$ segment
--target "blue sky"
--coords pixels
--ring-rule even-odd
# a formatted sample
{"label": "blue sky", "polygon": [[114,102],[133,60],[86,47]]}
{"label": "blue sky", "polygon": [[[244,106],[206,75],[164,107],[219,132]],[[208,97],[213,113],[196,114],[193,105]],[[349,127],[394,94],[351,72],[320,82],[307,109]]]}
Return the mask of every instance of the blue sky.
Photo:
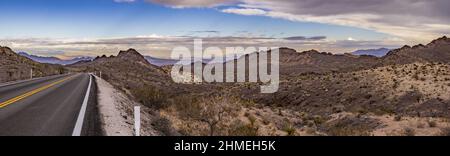
{"label": "blue sky", "polygon": [[[173,38],[188,36],[195,38],[220,38],[224,43],[220,43],[219,47],[236,44],[226,43],[228,37],[248,37],[247,41],[255,40],[254,44],[248,44],[256,46],[260,37],[271,38],[270,45],[289,46],[299,50],[315,49],[340,53],[358,49],[385,47],[396,47],[408,43],[427,41],[442,34],[447,34],[447,23],[432,23],[428,25],[417,25],[417,29],[412,29],[415,22],[408,22],[409,25],[395,23],[393,19],[397,20],[397,16],[385,16],[372,12],[356,12],[360,10],[349,12],[335,12],[328,14],[329,10],[341,10],[332,8],[322,9],[323,5],[317,6],[317,10],[324,9],[324,13],[315,11],[306,13],[301,12],[302,6],[310,0],[282,0],[278,1],[270,0],[264,2],[252,0],[197,0],[193,1],[179,0],[133,0],[119,3],[114,0],[1,0],[0,5],[0,19],[6,24],[0,24],[0,44],[8,45],[16,49],[44,55],[48,54],[52,51],[65,51],[65,56],[90,55],[95,55],[99,53],[111,53],[122,48],[137,48],[149,55],[163,56],[172,48],[164,43],[146,45],[127,42],[126,44],[116,42],[115,48],[98,41],[107,39],[117,41],[124,41],[123,38],[128,38],[148,36],[150,39],[159,38],[169,41],[166,43],[176,43]],[[295,42],[281,39],[298,36],[307,38],[324,37],[320,40],[303,40]],[[93,44],[75,44],[81,41],[88,41]],[[363,6],[373,4],[364,4],[354,3]],[[341,6],[336,3],[331,6]],[[411,32],[418,32],[413,36]],[[149,48],[143,46],[154,46]]]}
{"label": "blue sky", "polygon": [[[183,35],[192,35],[193,32],[200,31],[220,31],[214,35],[229,36],[250,33],[254,35],[269,37],[312,36],[326,36],[333,39],[346,39],[350,37],[364,39],[379,39],[387,36],[386,34],[378,33],[373,31],[350,27],[306,22],[296,22],[268,17],[252,16],[247,16],[223,13],[215,9],[201,8],[176,9],[150,3],[141,2],[129,3],[117,3],[111,0],[2,0],[0,3],[0,9],[2,10],[1,19],[8,19],[8,25],[0,25],[0,33],[1,37],[55,37],[59,38],[74,37],[78,38],[91,37],[109,37],[132,36],[147,35],[151,34],[180,36]],[[202,35],[212,35],[204,33]]]}

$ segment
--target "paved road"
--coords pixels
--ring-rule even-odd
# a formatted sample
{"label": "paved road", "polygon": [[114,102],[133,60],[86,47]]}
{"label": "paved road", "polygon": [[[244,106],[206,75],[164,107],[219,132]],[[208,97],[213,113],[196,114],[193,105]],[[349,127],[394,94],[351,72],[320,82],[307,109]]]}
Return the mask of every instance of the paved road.
{"label": "paved road", "polygon": [[80,112],[87,106],[82,107],[85,100],[89,84],[93,83],[89,74],[74,74],[70,75],[65,75],[43,78],[4,86],[0,85],[0,136],[69,136],[73,135],[76,124],[82,127],[84,119]]}

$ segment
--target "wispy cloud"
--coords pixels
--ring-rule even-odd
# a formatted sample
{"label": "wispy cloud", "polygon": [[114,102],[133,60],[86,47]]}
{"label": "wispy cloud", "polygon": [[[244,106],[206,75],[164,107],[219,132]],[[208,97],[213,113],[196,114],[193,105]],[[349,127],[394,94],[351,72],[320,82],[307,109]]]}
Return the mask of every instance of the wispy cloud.
{"label": "wispy cloud", "polygon": [[165,6],[169,6],[175,8],[183,8],[202,7],[214,7],[224,5],[228,5],[238,2],[235,0],[145,0],[148,2],[165,5]]}
{"label": "wispy cloud", "polygon": [[144,54],[156,57],[167,58],[170,56],[170,52],[177,46],[184,46],[193,49],[193,43],[194,39],[203,39],[203,47],[217,47],[224,49],[227,47],[288,47],[293,48],[299,51],[314,49],[336,53],[350,52],[359,49],[375,48],[384,47],[393,48],[400,47],[405,41],[388,39],[377,41],[365,41],[361,40],[349,41],[345,40],[339,41],[333,40],[329,40],[324,36],[315,36],[311,37],[295,36],[283,38],[261,37],[247,37],[225,36],[207,37],[185,36],[171,36],[150,35],[146,36],[111,38],[81,39],[59,39],[37,38],[7,39],[0,39],[11,44],[8,45],[16,51],[26,51],[34,54],[49,55],[51,56],[51,52],[64,52],[63,57],[90,56],[107,55],[116,55],[118,51],[130,48],[134,48]]}
{"label": "wispy cloud", "polygon": [[312,22],[354,27],[372,30],[383,33],[402,38],[406,40],[417,42],[427,41],[446,34],[450,34],[450,12],[447,10],[450,5],[450,1],[446,0],[370,0],[366,1],[356,0],[342,0],[338,1],[322,0],[223,0],[147,0],[150,2],[178,8],[195,7],[219,7],[222,12],[236,14],[251,16],[264,16],[302,22]]}
{"label": "wispy cloud", "polygon": [[307,40],[312,41],[319,40],[323,40],[327,38],[326,36],[316,36],[312,37],[298,36],[293,36],[291,37],[287,37],[283,39],[288,40],[301,40],[306,41],[304,40],[309,41]]}

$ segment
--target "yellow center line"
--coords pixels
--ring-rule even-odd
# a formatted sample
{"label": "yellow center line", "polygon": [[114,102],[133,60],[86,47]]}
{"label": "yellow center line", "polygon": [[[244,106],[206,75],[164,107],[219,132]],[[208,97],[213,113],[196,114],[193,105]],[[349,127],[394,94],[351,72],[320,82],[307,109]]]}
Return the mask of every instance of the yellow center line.
{"label": "yellow center line", "polygon": [[73,77],[74,76],[71,76],[58,81],[52,83],[36,89],[19,96],[15,97],[4,102],[0,103],[0,109],[5,107],[9,105],[14,103],[31,96],[35,94],[45,90],[51,87],[61,83]]}

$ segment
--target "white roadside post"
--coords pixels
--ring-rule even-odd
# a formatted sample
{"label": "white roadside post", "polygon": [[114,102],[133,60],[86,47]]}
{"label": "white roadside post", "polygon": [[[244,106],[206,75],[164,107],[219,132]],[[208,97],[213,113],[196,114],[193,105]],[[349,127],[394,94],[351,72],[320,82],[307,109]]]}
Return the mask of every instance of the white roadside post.
{"label": "white roadside post", "polygon": [[141,121],[140,120],[140,106],[135,106],[134,109],[134,117],[135,123],[134,121],[135,129],[135,136],[140,136]]}
{"label": "white roadside post", "polygon": [[30,73],[30,79],[33,79],[33,68],[31,68]]}

